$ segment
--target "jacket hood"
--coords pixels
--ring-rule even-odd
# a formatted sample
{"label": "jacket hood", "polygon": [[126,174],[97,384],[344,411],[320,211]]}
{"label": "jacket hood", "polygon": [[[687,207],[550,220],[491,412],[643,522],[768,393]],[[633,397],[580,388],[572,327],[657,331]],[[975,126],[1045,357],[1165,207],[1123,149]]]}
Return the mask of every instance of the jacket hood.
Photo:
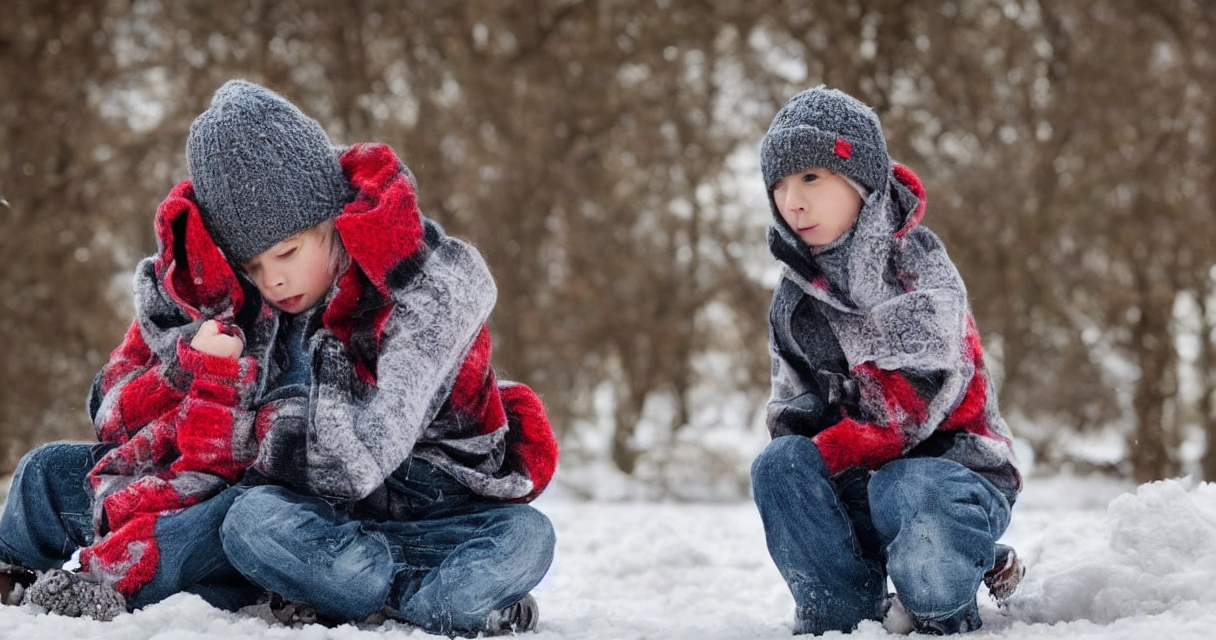
{"label": "jacket hood", "polygon": [[204,227],[191,181],[184,181],[177,184],[159,206],[154,223],[158,246],[154,269],[168,296],[193,320],[222,317],[238,312],[244,305],[247,296],[240,284],[237,275]]}
{"label": "jacket hood", "polygon": [[418,206],[415,182],[410,172],[387,144],[361,143],[349,147],[338,157],[344,172],[357,194],[335,219],[335,228],[351,261],[350,267],[338,277],[335,289],[323,314],[323,324],[350,349],[357,363],[357,375],[371,385],[376,380],[376,362],[384,326],[392,310],[392,291],[404,288],[419,274],[430,253],[426,240],[426,226]]}
{"label": "jacket hood", "polygon": [[[368,383],[374,383],[376,358],[385,321],[391,311],[392,290],[403,288],[419,273],[430,252],[426,240],[426,227],[418,206],[413,175],[386,144],[356,144],[340,152],[339,162],[356,195],[333,221],[350,260],[350,267],[340,274],[322,317],[324,325],[350,348],[358,363],[358,376]],[[278,313],[264,301],[253,283],[234,269],[205,227],[191,181],[180,182],[162,203],[155,219],[159,251],[153,264],[159,288],[148,293],[167,297],[165,304],[187,314],[189,323],[213,318],[246,329],[256,317]]]}

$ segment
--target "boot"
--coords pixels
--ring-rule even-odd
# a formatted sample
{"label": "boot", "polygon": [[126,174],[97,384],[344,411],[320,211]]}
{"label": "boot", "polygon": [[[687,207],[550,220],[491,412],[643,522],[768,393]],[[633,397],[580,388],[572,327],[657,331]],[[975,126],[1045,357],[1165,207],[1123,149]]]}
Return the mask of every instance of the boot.
{"label": "boot", "polygon": [[0,562],[0,605],[20,605],[25,591],[36,579],[36,574],[32,571],[23,567]]}
{"label": "boot", "polygon": [[537,628],[539,614],[538,603],[531,594],[527,594],[519,601],[502,609],[491,612],[487,626],[486,635],[503,635],[529,631],[533,631]]}
{"label": "boot", "polygon": [[268,598],[267,603],[272,614],[279,622],[287,626],[318,624],[328,627],[338,626],[336,622],[322,616],[310,605],[305,603],[289,601],[276,592],[268,592]]}
{"label": "boot", "polygon": [[1002,544],[997,544],[995,550],[995,559],[994,566],[985,573],[983,580],[994,600],[1000,605],[1004,605],[1016,590],[1025,572],[1025,567],[1021,565],[1015,550],[1010,546]]}

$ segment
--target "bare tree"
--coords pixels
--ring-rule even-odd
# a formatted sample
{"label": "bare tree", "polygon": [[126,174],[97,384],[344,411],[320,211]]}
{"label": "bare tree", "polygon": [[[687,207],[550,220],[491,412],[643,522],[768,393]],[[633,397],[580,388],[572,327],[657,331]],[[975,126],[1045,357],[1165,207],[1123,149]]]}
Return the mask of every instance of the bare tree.
{"label": "bare tree", "polygon": [[[1119,470],[1146,480],[1178,473],[1185,415],[1196,415],[1208,436],[1205,473],[1216,476],[1216,420],[1211,327],[1204,328],[1198,367],[1205,390],[1196,408],[1180,405],[1174,303],[1185,295],[1210,306],[1216,250],[1204,229],[1213,216],[1216,82],[1212,5],[1193,2],[1067,2],[845,0],[826,4],[775,0],[669,3],[623,0],[437,3],[412,0],[221,2],[154,0],[77,2],[18,0],[0,24],[0,204],[4,365],[0,372],[0,473],[38,441],[89,435],[81,409],[89,381],[125,327],[126,273],[152,248],[151,219],[157,201],[185,172],[182,151],[189,123],[224,79],[240,77],[270,85],[317,117],[336,142],[390,142],[418,176],[424,212],[482,249],[497,277],[501,299],[491,322],[501,374],[536,386],[568,440],[593,416],[596,393],[611,398],[610,458],[622,472],[647,473],[657,465],[719,462],[669,448],[698,419],[697,388],[733,386],[761,403],[767,386],[764,311],[769,295],[757,274],[768,261],[761,231],[771,215],[765,201],[739,202],[730,158],[752,153],[771,116],[792,93],[821,81],[853,93],[880,112],[894,157],[921,174],[929,193],[928,225],[942,236],[965,280],[1001,386],[1002,404],[1047,466],[1066,463],[1054,424],[1078,429],[1123,428],[1131,454]],[[663,438],[640,433],[659,416]],[[702,364],[713,357],[727,363],[709,374]]]}
{"label": "bare tree", "polygon": [[7,3],[0,31],[0,199],[0,256],[3,263],[0,296],[5,308],[0,317],[0,348],[5,353],[0,378],[0,474],[11,470],[19,455],[36,443],[55,438],[85,438],[91,433],[84,415],[84,399],[91,376],[108,354],[106,339],[119,329],[107,294],[120,246],[111,230],[121,211],[143,203],[144,199],[131,194],[126,176],[140,170],[140,143],[126,145],[125,124],[105,115],[114,98],[111,83],[119,79],[109,48],[117,16],[107,5],[54,1]]}

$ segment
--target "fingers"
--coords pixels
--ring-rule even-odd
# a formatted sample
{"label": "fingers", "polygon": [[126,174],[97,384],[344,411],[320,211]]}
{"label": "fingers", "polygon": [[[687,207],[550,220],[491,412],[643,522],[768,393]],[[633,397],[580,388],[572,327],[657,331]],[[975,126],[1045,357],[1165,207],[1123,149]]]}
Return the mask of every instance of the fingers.
{"label": "fingers", "polygon": [[200,326],[195,336],[191,342],[191,347],[198,351],[219,357],[238,358],[244,349],[244,343],[239,334],[225,333],[219,323],[214,320],[206,320]]}
{"label": "fingers", "polygon": [[196,334],[196,337],[202,337],[206,338],[220,334],[219,325],[215,320],[210,319],[203,322],[200,326]]}

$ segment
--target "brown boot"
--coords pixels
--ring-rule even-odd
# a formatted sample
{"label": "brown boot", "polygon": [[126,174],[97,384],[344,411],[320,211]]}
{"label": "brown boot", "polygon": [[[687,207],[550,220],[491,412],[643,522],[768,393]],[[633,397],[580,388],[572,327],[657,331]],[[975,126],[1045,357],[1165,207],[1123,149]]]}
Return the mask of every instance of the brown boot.
{"label": "brown boot", "polygon": [[1007,545],[997,543],[994,566],[985,573],[983,581],[989,589],[991,595],[999,605],[1004,605],[1016,590],[1025,572],[1025,568],[1021,563],[1014,549]]}

